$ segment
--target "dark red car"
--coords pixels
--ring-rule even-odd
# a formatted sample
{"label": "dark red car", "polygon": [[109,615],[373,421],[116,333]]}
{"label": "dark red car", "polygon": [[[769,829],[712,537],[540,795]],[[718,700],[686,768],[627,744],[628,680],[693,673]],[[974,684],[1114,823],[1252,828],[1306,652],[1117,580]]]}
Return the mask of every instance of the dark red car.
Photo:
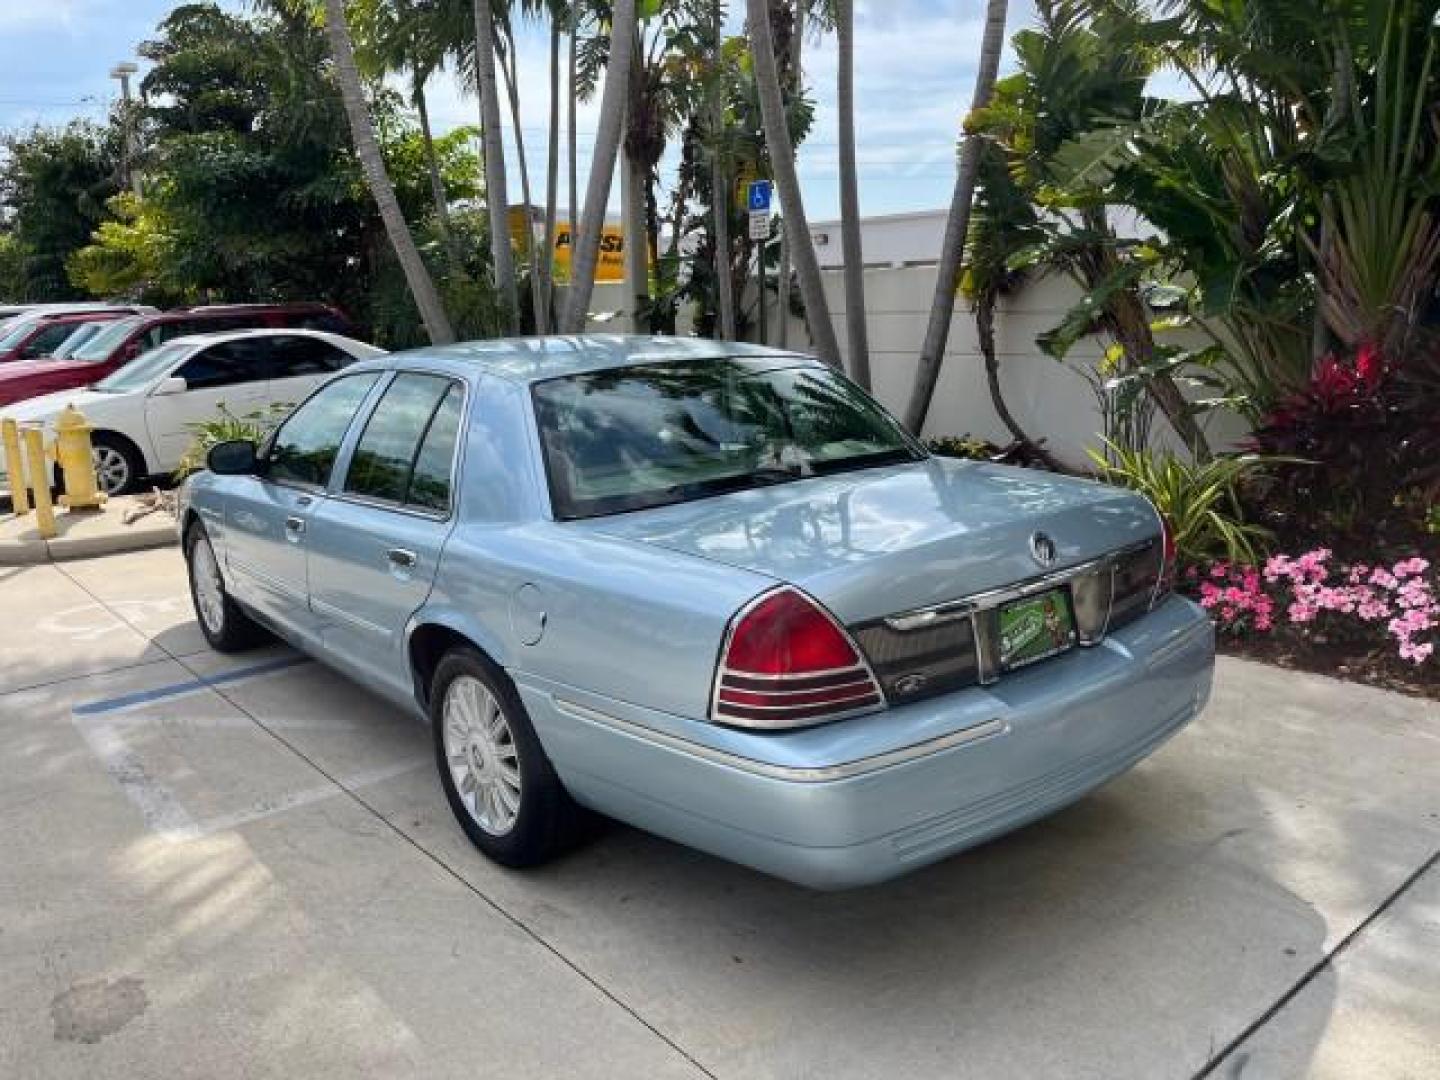
{"label": "dark red car", "polygon": [[130,316],[117,319],[90,338],[65,359],[20,360],[0,365],[0,407],[47,393],[90,385],[163,342],[186,335],[255,328],[300,328],[321,330],[356,337],[354,325],[337,309],[317,302],[267,305],[216,305],[173,310],[155,314]]}
{"label": "dark red car", "polygon": [[115,320],[140,313],[139,309],[118,307],[110,309],[81,312],[27,314],[15,319],[0,329],[0,363],[44,358],[51,354],[82,326]]}

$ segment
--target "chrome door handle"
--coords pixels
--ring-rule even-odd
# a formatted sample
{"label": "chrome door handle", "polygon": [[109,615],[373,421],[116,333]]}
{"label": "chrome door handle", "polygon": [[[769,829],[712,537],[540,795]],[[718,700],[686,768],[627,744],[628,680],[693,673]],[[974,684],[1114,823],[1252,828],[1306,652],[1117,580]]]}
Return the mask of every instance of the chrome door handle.
{"label": "chrome door handle", "polygon": [[388,561],[393,565],[400,568],[409,569],[415,567],[418,561],[417,555],[411,551],[399,548],[392,548],[387,551],[386,556]]}
{"label": "chrome door handle", "polygon": [[306,523],[304,519],[298,516],[290,516],[285,519],[285,527],[287,531],[297,534],[304,534],[306,527]]}

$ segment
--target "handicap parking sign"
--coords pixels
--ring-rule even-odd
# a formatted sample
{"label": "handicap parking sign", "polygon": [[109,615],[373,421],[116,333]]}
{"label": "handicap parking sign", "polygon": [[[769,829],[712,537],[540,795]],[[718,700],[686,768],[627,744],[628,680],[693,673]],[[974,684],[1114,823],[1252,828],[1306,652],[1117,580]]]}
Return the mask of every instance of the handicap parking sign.
{"label": "handicap parking sign", "polygon": [[750,182],[748,189],[748,209],[753,212],[766,212],[770,211],[772,186],[769,180],[756,180]]}

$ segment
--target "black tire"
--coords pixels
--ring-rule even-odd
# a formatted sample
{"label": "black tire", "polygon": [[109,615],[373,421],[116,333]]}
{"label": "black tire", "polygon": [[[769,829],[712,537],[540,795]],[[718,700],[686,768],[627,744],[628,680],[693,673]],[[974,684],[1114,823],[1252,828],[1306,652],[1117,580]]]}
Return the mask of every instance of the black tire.
{"label": "black tire", "polygon": [[108,432],[100,432],[93,435],[91,440],[97,475],[97,487],[108,496],[128,495],[140,490],[147,475],[144,460],[138,451],[128,440]]}
{"label": "black tire", "polygon": [[[439,662],[432,681],[429,706],[438,769],[444,793],[459,824],[474,845],[490,859],[507,867],[522,868],[542,864],[575,845],[586,833],[587,816],[565,790],[535,734],[532,723],[510,679],[485,656],[473,648],[463,647],[450,650]],[[511,824],[503,832],[484,827],[457,784],[446,746],[447,701],[452,690],[461,679],[476,680],[491,696],[508,730],[518,765],[519,781],[518,806]]]}
{"label": "black tire", "polygon": [[[185,535],[184,546],[191,597],[198,624],[208,644],[217,651],[227,653],[238,652],[253,648],[269,640],[269,633],[237,605],[224,589],[223,577],[219,572],[218,561],[203,526],[197,523],[190,526]],[[197,582],[197,576],[206,572],[204,561],[207,555],[216,575],[219,593],[219,604],[208,615]]]}

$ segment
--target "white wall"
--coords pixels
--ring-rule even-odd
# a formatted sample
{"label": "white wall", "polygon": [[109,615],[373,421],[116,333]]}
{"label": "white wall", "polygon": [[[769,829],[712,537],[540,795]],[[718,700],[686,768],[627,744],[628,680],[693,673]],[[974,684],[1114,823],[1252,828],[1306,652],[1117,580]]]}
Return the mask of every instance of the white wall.
{"label": "white wall", "polygon": [[[1086,464],[1085,447],[1099,447],[1102,425],[1099,407],[1089,383],[1073,368],[1094,365],[1103,351],[1098,339],[1077,343],[1063,364],[1043,353],[1035,343],[1037,336],[1055,326],[1080,295],[1074,285],[1064,278],[1041,278],[1003,299],[996,318],[996,343],[1003,397],[1022,428],[1071,464]],[[907,405],[935,286],[934,266],[868,269],[864,275],[873,393],[893,412],[901,416]],[[972,310],[963,298],[957,298],[944,363],[924,430],[926,436],[971,434],[1003,445],[1012,440],[991,406]],[[842,352],[848,351],[843,283],[839,271],[825,272],[825,287]],[[1233,415],[1212,413],[1203,421],[1216,447],[1228,447],[1247,433],[1244,421]],[[1151,432],[1156,446],[1173,448],[1179,446],[1162,415],[1157,415]],[[802,321],[791,319],[788,331],[791,348],[809,352],[809,337]]]}
{"label": "white wall", "polygon": [[[883,267],[935,263],[939,258],[948,215],[948,208],[926,211],[865,217],[860,222],[861,242],[864,264],[868,267]],[[819,263],[824,269],[838,268],[843,262],[840,221],[811,222],[810,232]]]}

